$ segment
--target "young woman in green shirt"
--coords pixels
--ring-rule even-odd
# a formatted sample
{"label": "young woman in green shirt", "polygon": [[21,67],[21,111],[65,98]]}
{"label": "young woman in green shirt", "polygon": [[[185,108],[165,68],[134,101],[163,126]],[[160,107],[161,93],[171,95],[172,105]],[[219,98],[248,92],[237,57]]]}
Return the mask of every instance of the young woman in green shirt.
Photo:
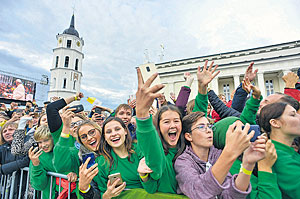
{"label": "young woman in green shirt", "polygon": [[[137,127],[137,138],[140,147],[145,156],[146,163],[153,172],[149,174],[152,179],[157,182],[157,191],[167,193],[176,193],[177,187],[176,175],[173,167],[173,163],[178,155],[180,155],[185,148],[184,139],[182,132],[182,118],[180,112],[176,106],[166,105],[160,108],[156,114],[154,122],[157,128],[155,128],[152,121],[152,117],[149,113],[149,110],[152,105],[154,99],[163,96],[158,91],[165,87],[161,84],[150,87],[151,84],[157,76],[157,74],[152,75],[144,84],[140,69],[137,69],[138,79],[138,90],[136,94],[136,105]],[[194,111],[201,111],[205,113],[207,112],[207,87],[214,77],[220,73],[216,72],[217,66],[213,67],[213,61],[208,68],[206,61],[202,70],[199,66],[197,73],[198,83],[198,94],[195,100],[195,106]]]}
{"label": "young woman in green shirt", "polygon": [[[91,133],[97,131],[95,127],[90,124],[91,122],[86,121],[78,127],[78,137],[87,148],[92,149],[95,142],[100,142],[98,150],[100,155],[95,159],[98,166],[98,174],[93,178],[86,175],[81,179],[81,174],[88,170],[83,165],[80,169],[80,178],[79,187],[81,191],[87,193],[92,191],[89,187],[89,184],[92,178],[94,182],[96,182],[100,191],[101,198],[108,199],[118,196],[123,193],[124,188],[129,189],[143,188],[149,191],[153,190],[153,181],[148,180],[145,170],[152,171],[145,167],[139,166],[139,163],[143,156],[137,144],[132,142],[128,128],[120,118],[111,117],[103,123],[103,134],[95,133]],[[110,182],[108,175],[120,173],[123,183],[119,185],[117,185],[121,179],[118,179],[114,182]],[[82,141],[86,138],[86,144]],[[91,146],[86,146],[87,143]],[[91,174],[94,171],[90,171]]]}
{"label": "young woman in green shirt", "polygon": [[272,168],[272,172],[277,173],[277,182],[282,194],[282,198],[299,198],[300,194],[300,155],[296,152],[292,146],[294,139],[300,136],[300,116],[297,112],[292,106],[285,103],[280,102],[267,105],[263,107],[260,113],[259,120],[260,125],[266,133],[267,132],[273,143],[277,152],[277,159],[275,163]]}

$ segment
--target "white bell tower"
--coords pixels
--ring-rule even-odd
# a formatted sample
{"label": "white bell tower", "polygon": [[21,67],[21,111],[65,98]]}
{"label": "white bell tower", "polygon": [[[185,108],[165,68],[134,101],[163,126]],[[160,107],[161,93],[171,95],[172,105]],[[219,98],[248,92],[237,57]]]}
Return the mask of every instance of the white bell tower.
{"label": "white bell tower", "polygon": [[50,89],[48,93],[48,100],[55,96],[65,98],[74,95],[80,91],[80,87],[82,74],[82,62],[84,55],[82,52],[82,48],[84,44],[84,39],[79,37],[79,34],[75,28],[74,15],[73,13],[69,29],[64,30],[63,34],[59,34],[56,36],[57,40],[57,47],[53,49],[53,63],[50,70],[51,72]]}

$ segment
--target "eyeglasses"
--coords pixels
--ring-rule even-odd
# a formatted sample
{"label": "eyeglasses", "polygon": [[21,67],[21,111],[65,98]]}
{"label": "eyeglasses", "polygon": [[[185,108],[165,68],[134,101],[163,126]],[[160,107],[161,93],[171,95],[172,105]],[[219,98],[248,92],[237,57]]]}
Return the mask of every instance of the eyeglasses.
{"label": "eyeglasses", "polygon": [[96,130],[98,129],[92,129],[90,130],[89,130],[87,134],[82,134],[80,137],[81,140],[84,141],[87,139],[87,135],[91,136],[89,137],[94,137],[96,133]]}
{"label": "eyeglasses", "polygon": [[73,128],[74,126],[78,126],[83,123],[83,120],[78,120],[80,121],[72,122],[70,127]]}
{"label": "eyeglasses", "polygon": [[196,129],[197,129],[202,132],[208,131],[207,130],[208,128],[212,130],[213,128],[213,124],[199,124],[199,125],[195,127],[195,128],[190,131],[192,131]]}

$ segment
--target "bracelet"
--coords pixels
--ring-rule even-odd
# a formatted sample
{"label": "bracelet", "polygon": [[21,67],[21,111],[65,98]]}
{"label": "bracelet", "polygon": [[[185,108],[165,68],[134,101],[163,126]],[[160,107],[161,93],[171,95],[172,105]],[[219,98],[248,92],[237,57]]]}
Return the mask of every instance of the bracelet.
{"label": "bracelet", "polygon": [[89,187],[85,190],[78,189],[81,191],[79,192],[86,193],[90,190],[91,186],[89,183]]}
{"label": "bracelet", "polygon": [[140,174],[140,178],[143,179],[147,178],[149,174],[148,172],[146,175],[142,176]]}
{"label": "bracelet", "polygon": [[253,172],[246,169],[242,166],[242,165],[241,163],[240,172],[250,176],[252,173]]}
{"label": "bracelet", "polygon": [[77,96],[74,96],[74,101],[77,101],[78,97],[77,99]]}
{"label": "bracelet", "polygon": [[61,132],[61,137],[68,138],[69,138],[70,134],[62,133]]}

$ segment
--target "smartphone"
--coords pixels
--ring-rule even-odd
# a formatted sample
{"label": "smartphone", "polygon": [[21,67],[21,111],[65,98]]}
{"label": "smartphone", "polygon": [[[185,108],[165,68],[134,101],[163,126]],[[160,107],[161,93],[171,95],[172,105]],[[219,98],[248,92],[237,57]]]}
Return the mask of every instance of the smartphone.
{"label": "smartphone", "polygon": [[123,183],[123,181],[120,173],[114,173],[116,174],[112,174],[108,176],[108,180],[109,179],[111,184],[113,184],[119,177],[120,180],[117,185],[116,187],[122,185]]}
{"label": "smartphone", "polygon": [[94,109],[95,113],[101,114],[103,110],[101,108],[97,107]]}
{"label": "smartphone", "polygon": [[75,113],[78,113],[82,111],[84,111],[84,109],[83,105],[79,104],[81,105],[77,105],[67,108],[70,109],[76,108],[77,109],[72,111]]}
{"label": "smartphone", "polygon": [[[257,137],[261,135],[261,133],[259,125],[250,125],[250,130],[249,128],[248,135],[253,129],[255,133],[254,135],[250,140],[250,142],[255,142],[257,138]],[[242,128],[243,130],[245,126],[242,126]]]}
{"label": "smartphone", "polygon": [[90,157],[91,158],[87,166],[87,168],[89,168],[95,164],[95,158],[94,153],[86,153],[88,154],[83,154],[82,156],[83,162],[84,164],[88,157]]}
{"label": "smartphone", "polygon": [[39,150],[39,147],[38,142],[37,144],[36,142],[32,144],[33,148],[33,152],[37,147],[37,151],[35,152],[36,154]]}

